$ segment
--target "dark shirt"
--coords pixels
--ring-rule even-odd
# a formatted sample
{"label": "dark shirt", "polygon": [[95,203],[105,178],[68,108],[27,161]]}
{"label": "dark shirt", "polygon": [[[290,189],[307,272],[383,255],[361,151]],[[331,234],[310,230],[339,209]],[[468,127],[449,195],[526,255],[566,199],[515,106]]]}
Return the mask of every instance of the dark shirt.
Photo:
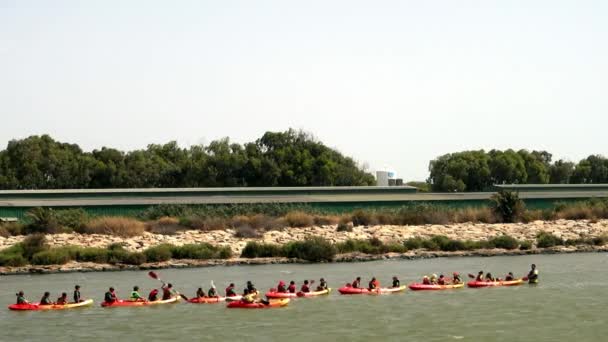
{"label": "dark shirt", "polygon": [[393,280],[393,287],[395,288],[400,286],[400,281],[398,279],[394,279],[396,280]]}
{"label": "dark shirt", "polygon": [[50,298],[45,296],[46,297],[42,297],[42,299],[40,301],[40,305],[50,305],[53,303],[50,300]]}
{"label": "dark shirt", "polygon": [[74,302],[78,303],[79,302],[81,301],[81,297],[80,292],[79,290],[75,290],[73,296]]}

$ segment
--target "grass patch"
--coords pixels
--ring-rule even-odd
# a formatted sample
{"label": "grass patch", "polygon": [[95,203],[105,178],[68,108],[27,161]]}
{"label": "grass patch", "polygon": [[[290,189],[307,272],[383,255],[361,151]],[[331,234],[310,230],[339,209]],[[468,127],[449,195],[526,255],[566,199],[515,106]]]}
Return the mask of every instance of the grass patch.
{"label": "grass patch", "polygon": [[132,218],[122,217],[114,217],[106,216],[93,219],[80,231],[85,234],[95,234],[112,235],[124,237],[128,237],[139,236],[143,234],[145,230],[145,226],[143,222],[137,220]]}

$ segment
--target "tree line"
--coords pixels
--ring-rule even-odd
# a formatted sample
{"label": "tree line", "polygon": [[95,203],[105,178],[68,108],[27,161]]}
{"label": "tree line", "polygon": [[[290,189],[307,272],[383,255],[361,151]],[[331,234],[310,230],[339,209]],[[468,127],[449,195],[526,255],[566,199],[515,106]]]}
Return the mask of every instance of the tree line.
{"label": "tree line", "polygon": [[145,149],[126,152],[107,147],[85,153],[78,145],[59,142],[47,135],[28,137],[24,139],[10,141],[5,150],[0,151],[0,189],[53,189],[86,188],[216,187],[257,186],[340,186],[373,185],[375,181],[373,176],[362,168],[351,158],[344,156],[339,152],[324,145],[305,132],[290,130],[283,132],[267,132],[256,141],[243,144],[233,143],[227,138],[216,140],[207,145],[197,145],[181,149],[175,141],[164,144],[151,144]]}
{"label": "tree line", "polygon": [[427,181],[433,191],[485,191],[491,189],[493,184],[587,184],[608,183],[608,159],[600,155],[591,155],[577,163],[570,162],[563,159],[552,161],[552,154],[546,151],[534,151],[522,150],[516,151],[509,149],[504,151],[498,150],[492,150],[488,152],[480,150],[457,152],[443,155],[431,161],[429,165],[430,175]]}

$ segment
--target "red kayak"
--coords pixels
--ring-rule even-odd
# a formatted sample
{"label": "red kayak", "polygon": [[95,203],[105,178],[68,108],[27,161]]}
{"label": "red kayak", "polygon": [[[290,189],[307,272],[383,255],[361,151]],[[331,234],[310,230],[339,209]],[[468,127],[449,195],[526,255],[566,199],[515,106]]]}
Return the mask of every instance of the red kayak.
{"label": "red kayak", "polygon": [[413,283],[409,285],[410,289],[415,291],[426,290],[442,290],[455,289],[462,288],[464,287],[464,283],[454,284],[444,284],[446,285],[431,284]]}
{"label": "red kayak", "polygon": [[189,303],[198,304],[213,303],[217,303],[227,301],[234,301],[239,300],[243,297],[239,295],[238,296],[226,297],[208,297],[192,298],[188,300]]}
{"label": "red kayak", "polygon": [[297,297],[297,293],[283,292],[279,292],[273,291],[276,289],[271,289],[264,295],[268,298],[276,299],[289,298],[295,298]]}
{"label": "red kayak", "polygon": [[271,308],[282,307],[286,306],[290,302],[290,298],[281,299],[272,301],[268,304],[260,303],[247,303],[242,301],[238,301],[230,302],[227,306],[227,308],[235,308],[254,309],[258,309]]}
{"label": "red kayak", "polygon": [[365,294],[375,295],[380,294],[384,294],[395,293],[404,291],[407,287],[404,285],[394,288],[382,288],[371,290],[364,288],[354,288],[348,284],[343,287],[338,289],[339,292],[344,295]]}
{"label": "red kayak", "polygon": [[487,287],[506,286],[516,286],[521,285],[525,282],[524,281],[523,279],[515,279],[517,280],[507,281],[478,281],[474,280],[467,283],[467,286],[473,288]]}

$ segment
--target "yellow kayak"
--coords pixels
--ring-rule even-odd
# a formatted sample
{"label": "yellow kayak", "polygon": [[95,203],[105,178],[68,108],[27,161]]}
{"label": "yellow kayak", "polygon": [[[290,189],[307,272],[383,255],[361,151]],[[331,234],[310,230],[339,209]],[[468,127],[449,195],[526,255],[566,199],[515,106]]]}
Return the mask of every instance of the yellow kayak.
{"label": "yellow kayak", "polygon": [[35,310],[61,310],[77,308],[90,306],[94,303],[93,299],[88,299],[81,302],[75,303],[75,302],[64,304],[40,305],[39,303],[19,304],[14,304],[9,306],[10,310],[22,311]]}
{"label": "yellow kayak", "polygon": [[180,296],[176,296],[167,300],[147,301],[141,301],[119,300],[111,303],[105,302],[101,303],[101,307],[133,307],[158,305],[176,303],[180,300]]}

